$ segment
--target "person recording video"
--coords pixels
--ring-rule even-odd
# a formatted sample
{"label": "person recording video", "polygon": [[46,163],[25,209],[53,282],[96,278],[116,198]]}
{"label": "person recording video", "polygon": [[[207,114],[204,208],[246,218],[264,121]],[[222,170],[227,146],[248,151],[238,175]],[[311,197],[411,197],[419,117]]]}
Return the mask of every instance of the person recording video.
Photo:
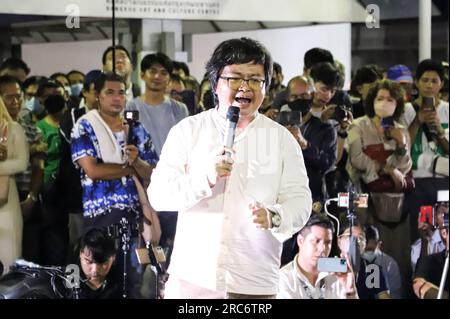
{"label": "person recording video", "polygon": [[[439,297],[438,293],[442,283],[442,277],[446,278],[444,284],[441,298],[445,299],[449,299],[448,261],[449,241],[448,202],[442,204],[446,207],[446,212],[441,213],[442,217],[437,219],[438,223],[437,225],[441,237],[445,244],[445,249],[441,252],[425,256],[419,258],[415,271],[413,282],[413,289],[416,296],[421,299],[435,299]],[[447,261],[447,267],[444,266]]]}
{"label": "person recording video", "polygon": [[217,107],[183,120],[172,128],[163,147],[160,160],[153,174],[148,193],[152,206],[159,211],[179,211],[176,239],[169,272],[172,274],[166,286],[166,298],[172,288],[173,296],[179,298],[195,298],[194,291],[203,298],[248,298],[270,299],[276,297],[279,275],[279,267],[282,242],[302,227],[309,217],[311,209],[311,197],[301,149],[289,132],[283,127],[258,112],[272,76],[272,57],[258,41],[246,38],[223,41],[215,50],[206,67]]}
{"label": "person recording video", "polygon": [[442,237],[438,225],[442,225],[444,214],[448,214],[448,203],[442,202],[438,202],[433,209],[433,206],[422,206],[421,209],[423,213],[429,207],[432,212],[434,222],[419,214],[418,221],[418,229],[420,237],[415,241],[411,247],[411,262],[412,270],[415,270],[418,258],[441,252],[445,250],[445,241]]}
{"label": "person recording video", "polygon": [[[353,272],[348,258],[327,258],[330,253],[332,244],[334,228],[332,222],[326,217],[318,213],[312,213],[311,217],[299,233],[297,239],[299,250],[293,261],[283,267],[280,271],[279,299],[358,299],[358,296],[355,283],[355,276]],[[319,266],[319,260],[326,260],[329,264],[338,262],[342,264],[342,269],[323,266]]]}
{"label": "person recording video", "polygon": [[98,100],[98,110],[92,110],[84,115],[75,125],[72,132],[72,159],[75,165],[81,168],[81,181],[83,192],[83,231],[93,228],[102,228],[107,230],[121,243],[116,251],[116,261],[122,270],[126,265],[126,279],[123,293],[124,297],[137,298],[141,297],[140,289],[142,284],[142,267],[138,262],[136,250],[139,244],[139,223],[143,221],[144,205],[148,205],[144,190],[139,193],[139,185],[148,182],[153,168],[158,158],[150,136],[139,121],[127,127],[121,115],[125,106],[125,81],[121,76],[113,73],[103,73],[95,80],[95,88]]}

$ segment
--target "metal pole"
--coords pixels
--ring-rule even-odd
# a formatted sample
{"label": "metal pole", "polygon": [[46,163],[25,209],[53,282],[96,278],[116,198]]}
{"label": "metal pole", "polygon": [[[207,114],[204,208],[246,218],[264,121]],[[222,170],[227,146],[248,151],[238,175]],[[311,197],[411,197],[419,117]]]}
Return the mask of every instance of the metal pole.
{"label": "metal pole", "polygon": [[431,59],[431,34],[432,28],[432,0],[419,0],[419,62],[425,59]]}
{"label": "metal pole", "polygon": [[[446,255],[443,273],[442,272],[441,280],[439,288],[438,295],[437,299],[442,299],[444,288],[448,272],[449,264],[449,253],[447,249]],[[448,229],[447,227],[447,231],[448,233]]]}
{"label": "metal pole", "polygon": [[112,48],[113,46],[112,55],[112,72],[115,73],[115,0],[112,0]]}

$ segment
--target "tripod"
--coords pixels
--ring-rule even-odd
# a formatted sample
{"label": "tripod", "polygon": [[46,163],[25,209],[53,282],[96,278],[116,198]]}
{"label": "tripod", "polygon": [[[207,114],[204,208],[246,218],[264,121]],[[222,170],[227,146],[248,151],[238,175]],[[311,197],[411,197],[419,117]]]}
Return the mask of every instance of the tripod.
{"label": "tripod", "polygon": [[124,217],[123,217],[120,222],[121,243],[121,247],[123,255],[123,278],[122,295],[124,299],[127,298],[127,281],[128,277],[127,270],[127,257],[130,247],[131,231],[128,220]]}
{"label": "tripod", "polygon": [[357,217],[355,213],[355,192],[349,192],[349,201],[347,209],[347,213],[346,217],[349,222],[349,243],[349,249],[348,253],[352,267],[356,277],[358,275],[360,268],[360,251],[358,245],[357,238],[353,234],[353,228]]}

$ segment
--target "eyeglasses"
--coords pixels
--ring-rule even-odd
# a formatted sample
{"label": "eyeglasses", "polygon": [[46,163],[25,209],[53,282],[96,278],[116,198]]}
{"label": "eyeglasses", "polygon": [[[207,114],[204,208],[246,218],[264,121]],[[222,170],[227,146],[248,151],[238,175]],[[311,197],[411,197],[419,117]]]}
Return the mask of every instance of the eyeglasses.
{"label": "eyeglasses", "polygon": [[[366,237],[364,236],[358,236],[357,238],[356,236],[357,243],[360,244],[366,243]],[[348,238],[350,237],[350,234],[343,234],[339,236],[339,237],[345,238],[343,237]]]}
{"label": "eyeglasses", "polygon": [[253,90],[260,90],[264,87],[265,80],[259,79],[246,79],[235,77],[230,77],[220,76],[219,78],[227,81],[228,86],[233,90],[237,90],[241,87],[244,82],[246,82],[249,88]]}
{"label": "eyeglasses", "polygon": [[15,100],[19,101],[20,103],[22,96],[21,94],[15,94],[13,95],[3,95],[3,97],[4,101],[8,103],[12,103]]}

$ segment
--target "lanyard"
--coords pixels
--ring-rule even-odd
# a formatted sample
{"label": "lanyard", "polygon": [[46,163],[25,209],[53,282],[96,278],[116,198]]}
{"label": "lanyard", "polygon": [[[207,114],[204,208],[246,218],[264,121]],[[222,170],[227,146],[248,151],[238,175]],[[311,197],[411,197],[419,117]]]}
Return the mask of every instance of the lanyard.
{"label": "lanyard", "polygon": [[[303,289],[309,300],[310,299],[315,299],[311,290],[308,284],[300,278],[297,279],[299,279]],[[324,279],[321,279],[319,283],[319,287],[320,291],[319,292],[319,297],[316,299],[325,299],[324,293],[325,287]]]}

